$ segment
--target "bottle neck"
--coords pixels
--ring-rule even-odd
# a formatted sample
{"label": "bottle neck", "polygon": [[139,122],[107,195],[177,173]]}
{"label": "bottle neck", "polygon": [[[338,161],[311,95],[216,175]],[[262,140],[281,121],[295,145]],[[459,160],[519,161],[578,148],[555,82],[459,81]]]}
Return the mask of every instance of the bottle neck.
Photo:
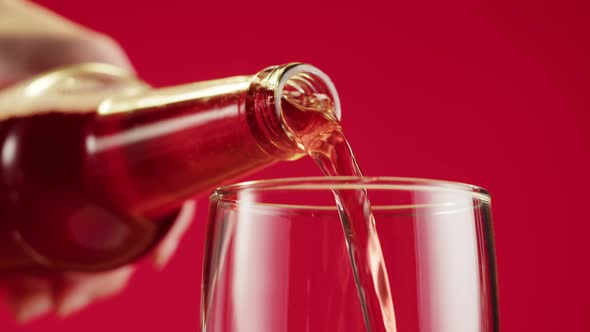
{"label": "bottle neck", "polygon": [[[260,72],[253,77],[246,100],[247,117],[252,125],[252,131],[264,149],[270,154],[280,159],[295,159],[306,155],[305,147],[301,140],[301,127],[313,127],[314,115],[318,115],[325,118],[330,118],[337,123],[341,117],[341,109],[337,90],[329,77],[317,68],[307,64],[292,63],[286,65],[270,67]],[[285,103],[291,106],[289,96],[296,96],[299,101],[312,99],[321,96],[329,100],[330,108],[321,108],[313,107],[308,109],[297,108],[302,111],[299,115],[288,114],[285,109]]]}
{"label": "bottle neck", "polygon": [[[297,93],[298,98],[304,100],[319,95],[330,100],[330,109],[313,109],[320,112],[329,113],[335,121],[339,121],[341,116],[340,102],[334,85],[328,76],[317,68],[306,64],[293,63],[284,65],[269,67],[252,76],[239,76],[144,91],[138,95],[119,95],[103,101],[98,108],[98,115],[107,117],[117,114],[131,114],[182,107],[186,105],[197,105],[196,109],[201,112],[207,110],[227,111],[234,106],[236,111],[245,117],[252,134],[258,142],[261,148],[273,158],[279,160],[293,160],[305,155],[305,148],[298,139],[299,133],[293,127],[293,117],[289,118],[284,111],[284,104],[287,97]],[[298,122],[313,122],[312,118],[299,116]],[[298,127],[310,125],[309,123],[299,123]],[[210,111],[207,117],[216,117]],[[170,125],[171,130],[175,127]]]}

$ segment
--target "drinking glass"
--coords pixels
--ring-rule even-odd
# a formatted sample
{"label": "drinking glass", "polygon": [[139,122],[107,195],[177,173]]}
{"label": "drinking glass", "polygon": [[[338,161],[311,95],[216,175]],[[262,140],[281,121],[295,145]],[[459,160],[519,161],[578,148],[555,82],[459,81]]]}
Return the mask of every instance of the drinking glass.
{"label": "drinking glass", "polygon": [[394,304],[397,332],[461,332],[498,331],[497,292],[490,195],[482,188],[460,183],[422,179],[382,177],[311,177],[247,182],[217,189],[211,196],[203,281],[201,327],[205,332],[365,331],[363,316],[346,246],[345,238],[332,191],[367,189],[384,257]]}

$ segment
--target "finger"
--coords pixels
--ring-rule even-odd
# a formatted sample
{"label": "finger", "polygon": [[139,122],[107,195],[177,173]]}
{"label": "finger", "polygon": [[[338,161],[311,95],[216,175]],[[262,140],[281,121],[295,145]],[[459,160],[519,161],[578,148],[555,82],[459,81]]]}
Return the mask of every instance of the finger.
{"label": "finger", "polygon": [[65,54],[62,52],[60,61],[62,61],[66,64],[75,64],[85,62],[98,62],[109,63],[133,71],[133,67],[124,51],[115,40],[105,35],[97,33],[93,33],[86,36],[81,36],[78,38],[73,38],[69,40],[69,54]]}
{"label": "finger", "polygon": [[184,203],[178,216],[172,227],[155,252],[153,261],[156,267],[163,268],[168,262],[175,251],[182,237],[188,228],[194,216],[196,209],[196,201],[189,201]]}
{"label": "finger", "polygon": [[9,38],[5,37],[0,38],[0,73],[2,77],[15,78],[25,78],[58,67],[90,62],[110,63],[133,72],[133,68],[123,50],[110,38],[103,35],[95,34],[91,35],[69,36],[30,36]]}
{"label": "finger", "polygon": [[52,309],[53,305],[51,282],[43,278],[31,277],[19,277],[18,279],[14,278],[10,280],[3,279],[2,283],[5,289],[5,295],[6,301],[9,307],[18,321],[24,323],[39,317],[47,313]]}
{"label": "finger", "polygon": [[101,62],[108,63],[132,70],[132,66],[125,53],[115,40],[105,35],[91,30],[68,20],[36,4],[27,2],[6,2],[0,1],[0,73],[3,77],[7,77],[15,79],[22,78],[56,67],[87,62]]}
{"label": "finger", "polygon": [[134,270],[132,266],[126,266],[115,270],[106,272],[91,274],[71,274],[56,282],[55,304],[57,314],[62,317],[65,317],[100,299],[114,295],[118,293],[125,287],[131,276]]}

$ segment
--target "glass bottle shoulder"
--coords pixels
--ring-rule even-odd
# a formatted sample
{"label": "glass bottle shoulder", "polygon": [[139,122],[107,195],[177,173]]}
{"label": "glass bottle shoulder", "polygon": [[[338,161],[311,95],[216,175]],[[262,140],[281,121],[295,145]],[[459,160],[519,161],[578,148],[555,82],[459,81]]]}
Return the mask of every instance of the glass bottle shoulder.
{"label": "glass bottle shoulder", "polygon": [[151,89],[149,85],[139,79],[130,71],[111,65],[99,63],[89,63],[73,66],[63,67],[8,86],[0,91],[0,121],[10,118],[27,116],[51,112],[78,113],[95,112],[100,104],[106,99],[116,96],[134,96]]}

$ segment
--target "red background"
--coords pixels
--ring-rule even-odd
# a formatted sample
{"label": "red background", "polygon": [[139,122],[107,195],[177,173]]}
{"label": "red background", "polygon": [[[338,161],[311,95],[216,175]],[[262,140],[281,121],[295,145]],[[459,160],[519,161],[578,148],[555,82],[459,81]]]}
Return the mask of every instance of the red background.
{"label": "red background", "polygon": [[[44,0],[39,2],[74,20],[115,37],[124,46],[141,76],[147,81],[159,86],[255,72],[269,65],[295,61],[311,62],[333,77],[342,98],[344,126],[365,174],[437,178],[474,183],[492,191],[496,233],[502,331],[587,331],[588,299],[590,295],[587,238],[590,227],[587,207],[590,164],[588,154],[590,140],[587,127],[590,123],[590,12],[586,1],[545,3],[540,1],[489,2],[485,3],[436,1],[422,4],[397,1],[312,4],[301,1],[229,4],[222,1],[146,1],[138,2],[104,1]],[[4,305],[0,304],[1,331],[197,331],[199,320],[199,301],[206,195],[201,196],[199,214],[169,266],[163,271],[156,271],[144,261],[128,287],[121,295],[97,304],[64,321],[48,316],[21,328],[11,321]],[[320,174],[307,159],[275,166],[252,177],[261,178]]]}

